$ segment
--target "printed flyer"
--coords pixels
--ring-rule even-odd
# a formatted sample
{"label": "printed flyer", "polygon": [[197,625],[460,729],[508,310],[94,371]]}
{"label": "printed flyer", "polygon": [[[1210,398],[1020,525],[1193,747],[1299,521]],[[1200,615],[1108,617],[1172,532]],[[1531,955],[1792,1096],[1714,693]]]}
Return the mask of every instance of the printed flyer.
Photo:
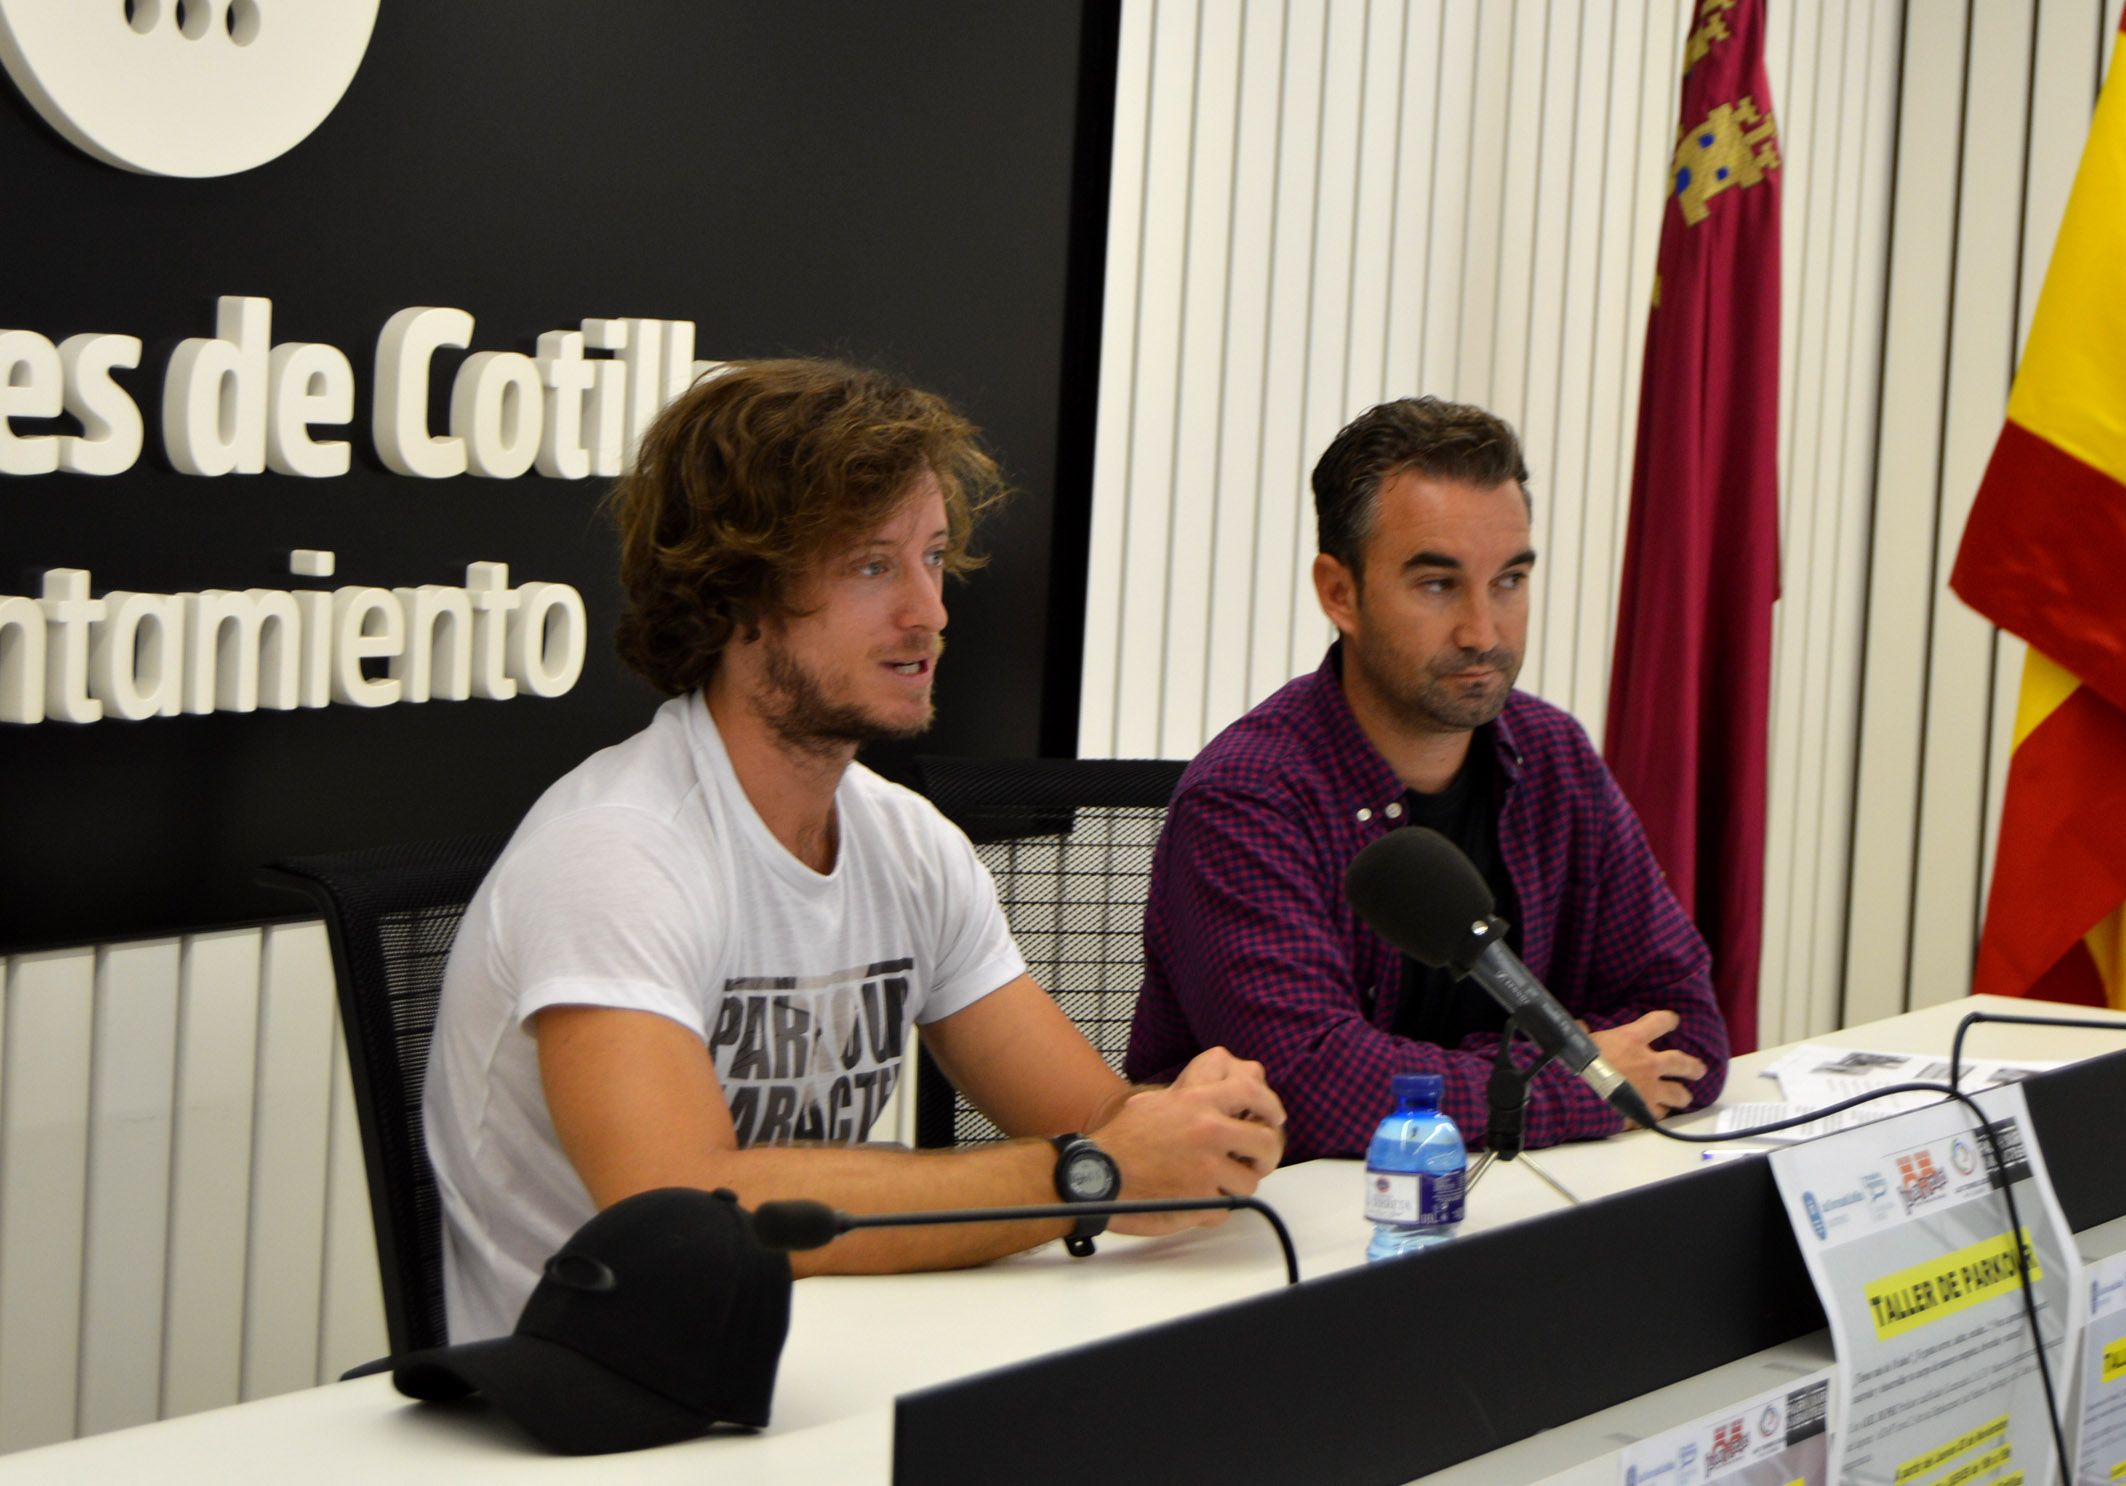
{"label": "printed flyer", "polygon": [[2079,1441],[2076,1454],[2078,1482],[2115,1486],[2126,1479],[2126,1254],[2118,1254],[2090,1265],[2085,1274],[2089,1319],[2085,1336],[2079,1417]]}
{"label": "printed flyer", "polygon": [[[2027,1276],[2059,1402],[2064,1407],[2082,1332],[2080,1262],[2030,1127],[2023,1090],[2014,1084],[1977,1096],[2000,1143],[2000,1172],[1968,1106],[1949,1100],[1770,1155],[1774,1176],[1827,1315],[1838,1360],[1830,1479],[1856,1486],[2033,1486],[2059,1480],[2052,1435],[2022,1299]],[[2002,1183],[2012,1188],[2022,1233],[2011,1232]]]}
{"label": "printed flyer", "polygon": [[1640,1441],[1619,1456],[1619,1482],[1625,1486],[1825,1486],[1828,1481],[1829,1404],[1833,1369],[1822,1369],[1680,1428]]}

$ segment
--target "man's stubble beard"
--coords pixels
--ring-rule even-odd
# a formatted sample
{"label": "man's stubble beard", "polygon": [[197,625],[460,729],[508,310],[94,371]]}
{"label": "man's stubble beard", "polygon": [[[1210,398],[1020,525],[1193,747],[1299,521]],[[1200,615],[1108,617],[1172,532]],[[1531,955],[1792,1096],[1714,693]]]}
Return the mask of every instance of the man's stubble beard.
{"label": "man's stubble beard", "polygon": [[[1468,732],[1492,722],[1503,710],[1520,670],[1521,656],[1500,647],[1487,651],[1455,651],[1444,662],[1437,657],[1425,661],[1414,679],[1399,666],[1385,668],[1373,663],[1366,647],[1353,647],[1356,662],[1364,668],[1375,692],[1412,730],[1437,733]],[[1445,680],[1448,675],[1477,666],[1492,667],[1498,674],[1498,683],[1476,699],[1462,695],[1462,686]]]}
{"label": "man's stubble beard", "polygon": [[756,703],[761,716],[784,747],[821,756],[839,755],[845,748],[873,742],[913,740],[928,730],[934,718],[934,706],[927,707],[920,723],[898,726],[883,723],[856,705],[830,700],[816,677],[784,647],[770,639],[764,655],[767,690]]}

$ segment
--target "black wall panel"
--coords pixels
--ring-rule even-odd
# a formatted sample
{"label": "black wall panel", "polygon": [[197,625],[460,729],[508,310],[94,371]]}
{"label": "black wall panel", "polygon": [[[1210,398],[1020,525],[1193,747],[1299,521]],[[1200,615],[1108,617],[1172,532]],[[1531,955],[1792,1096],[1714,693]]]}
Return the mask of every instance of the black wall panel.
{"label": "black wall panel", "polygon": [[[0,329],[137,334],[146,342],[140,369],[117,373],[149,424],[143,458],[122,476],[0,477],[0,594],[35,595],[45,568],[90,568],[95,591],[459,583],[470,560],[507,561],[514,579],[570,582],[588,602],[592,640],[584,676],[566,697],[0,727],[0,948],[69,944],[253,920],[290,907],[252,881],[264,858],[504,826],[579,757],[640,727],[658,699],[612,660],[612,540],[595,512],[605,481],[418,479],[388,473],[369,440],[375,337],[391,313],[413,304],[460,307],[476,317],[473,349],[531,351],[537,334],[601,315],[694,320],[698,358],[829,352],[881,364],[950,396],[981,425],[1023,494],[986,532],[991,566],[951,593],[952,642],[927,751],[1005,755],[1069,751],[1074,715],[1115,26],[1112,4],[833,1],[427,4],[385,0],[369,51],[340,108],[288,155],[234,178],[180,181],[126,173],[79,154],[1,83]],[[358,383],[353,426],[354,470],[339,479],[178,475],[161,453],[162,370],[179,339],[213,334],[217,295],[271,298],[274,340],[326,341],[348,354]],[[288,575],[291,548],[335,550],[338,575],[322,585]],[[434,424],[447,422],[448,379],[464,351],[437,356]]]}

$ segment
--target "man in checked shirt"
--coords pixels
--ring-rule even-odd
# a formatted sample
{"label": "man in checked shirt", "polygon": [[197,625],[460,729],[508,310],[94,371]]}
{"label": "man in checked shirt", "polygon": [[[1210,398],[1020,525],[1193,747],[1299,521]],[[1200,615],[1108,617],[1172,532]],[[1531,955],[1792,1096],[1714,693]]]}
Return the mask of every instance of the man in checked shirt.
{"label": "man in checked shirt", "polygon": [[[1317,671],[1292,681],[1215,738],[1191,764],[1176,794],[1155,860],[1145,931],[1148,963],[1125,1066],[1132,1080],[1160,1080],[1212,1045],[1260,1062],[1287,1108],[1287,1160],[1360,1153],[1389,1106],[1394,1072],[1443,1073],[1446,1111],[1473,1142],[1487,1123],[1485,1088],[1505,1016],[1477,985],[1409,961],[1356,917],[1341,888],[1347,865],[1383,832],[1417,823],[1439,831],[1464,849],[1491,887],[1515,952],[1588,1029],[1603,1054],[1661,1117],[1714,1098],[1725,1080],[1729,1040],[1710,985],[1708,950],[1666,884],[1633,812],[1579,725],[1567,713],[1515,688],[1527,631],[1533,551],[1526,467],[1513,429],[1483,410],[1426,397],[1375,406],[1340,432],[1313,471],[1319,550],[1313,573],[1320,604],[1340,634]],[[1532,1082],[1523,1138],[1530,1147],[1607,1136],[1622,1120],[1574,1075],[1553,1064]]]}

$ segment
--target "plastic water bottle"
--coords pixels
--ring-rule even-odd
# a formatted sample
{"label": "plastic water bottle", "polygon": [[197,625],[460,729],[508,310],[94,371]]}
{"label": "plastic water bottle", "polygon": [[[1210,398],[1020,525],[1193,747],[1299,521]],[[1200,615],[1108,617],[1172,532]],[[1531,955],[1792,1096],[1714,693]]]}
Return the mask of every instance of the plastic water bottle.
{"label": "plastic water bottle", "polygon": [[1394,1111],[1380,1124],[1368,1148],[1365,1213],[1374,1230],[1366,1255],[1372,1261],[1408,1253],[1452,1239],[1464,1216],[1464,1186],[1467,1162],[1465,1144],[1455,1125],[1439,1111],[1444,1079],[1437,1074],[1397,1074],[1393,1080]]}

